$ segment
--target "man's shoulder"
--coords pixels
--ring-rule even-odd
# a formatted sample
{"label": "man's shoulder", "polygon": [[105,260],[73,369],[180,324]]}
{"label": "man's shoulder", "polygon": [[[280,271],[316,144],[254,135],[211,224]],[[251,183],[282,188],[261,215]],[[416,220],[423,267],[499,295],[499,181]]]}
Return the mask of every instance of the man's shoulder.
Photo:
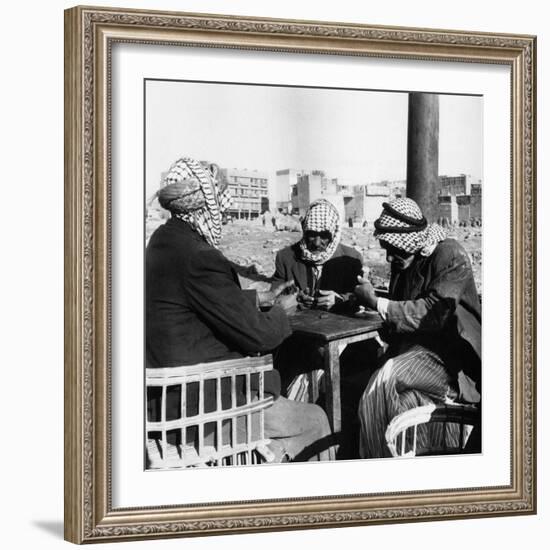
{"label": "man's shoulder", "polygon": [[229,261],[220,250],[210,245],[200,237],[200,242],[194,242],[190,249],[184,252],[188,256],[191,263],[200,266],[220,266],[229,267]]}
{"label": "man's shoulder", "polygon": [[455,258],[457,262],[462,259],[468,259],[468,254],[464,248],[456,239],[450,238],[446,238],[437,245],[432,255],[433,260],[439,263],[449,263]]}
{"label": "man's shoulder", "polygon": [[157,229],[150,238],[148,248],[155,248],[164,253],[168,253],[174,260],[178,259],[183,261],[185,264],[217,262],[225,261],[225,258],[221,252],[209,244],[195,231],[186,223],[179,220],[171,219]]}
{"label": "man's shoulder", "polygon": [[299,256],[299,242],[297,242],[282,248],[277,253],[278,258],[283,261],[295,261]]}

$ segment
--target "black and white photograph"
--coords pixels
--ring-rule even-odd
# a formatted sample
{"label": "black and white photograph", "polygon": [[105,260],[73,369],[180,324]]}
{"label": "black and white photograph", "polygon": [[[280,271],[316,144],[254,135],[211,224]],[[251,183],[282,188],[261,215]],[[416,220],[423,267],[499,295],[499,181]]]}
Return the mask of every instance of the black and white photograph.
{"label": "black and white photograph", "polygon": [[145,468],[152,471],[204,467],[262,465],[298,462],[408,458],[482,453],[482,392],[481,308],[483,293],[483,96],[422,91],[331,88],[208,81],[144,79],[144,246]]}

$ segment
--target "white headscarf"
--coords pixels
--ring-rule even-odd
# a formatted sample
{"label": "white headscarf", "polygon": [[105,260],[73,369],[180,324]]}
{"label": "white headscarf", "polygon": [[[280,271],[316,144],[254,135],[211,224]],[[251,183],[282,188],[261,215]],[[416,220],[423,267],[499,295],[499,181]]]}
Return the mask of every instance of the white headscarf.
{"label": "white headscarf", "polygon": [[302,228],[305,236],[305,231],[321,232],[328,231],[331,235],[331,240],[326,249],[321,252],[313,252],[308,249],[304,237],[300,242],[300,253],[303,260],[314,265],[321,265],[331,258],[335,251],[340,241],[341,235],[341,229],[339,215],[335,206],[325,199],[319,199],[310,204],[302,223]]}
{"label": "white headscarf", "polygon": [[222,214],[229,206],[231,202],[231,196],[228,189],[219,189],[217,175],[218,169],[216,165],[204,166],[199,162],[189,158],[180,158],[171,167],[164,180],[165,186],[159,190],[158,195],[161,206],[172,212],[173,216],[186,222],[206,240],[210,245],[217,247],[221,238]]}

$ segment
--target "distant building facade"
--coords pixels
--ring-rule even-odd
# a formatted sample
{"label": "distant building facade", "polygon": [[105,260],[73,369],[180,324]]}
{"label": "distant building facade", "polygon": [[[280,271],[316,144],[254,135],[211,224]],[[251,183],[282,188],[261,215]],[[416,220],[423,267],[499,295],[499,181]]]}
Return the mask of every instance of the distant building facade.
{"label": "distant building facade", "polygon": [[276,171],[275,194],[275,206],[278,211],[285,213],[290,213],[292,209],[292,197],[293,187],[298,183],[298,178],[307,173],[309,173],[306,170],[288,168]]}
{"label": "distant building facade", "polygon": [[439,205],[438,215],[440,219],[452,224],[459,223],[466,224],[470,224],[474,222],[480,222],[482,218],[482,186],[480,181],[473,183],[470,176],[462,174],[458,176],[440,176]]}
{"label": "distant building facade", "polygon": [[227,212],[228,215],[238,219],[252,219],[257,218],[264,212],[269,210],[268,187],[268,177],[266,173],[255,170],[243,169],[230,169],[224,168],[220,170],[221,178],[226,182],[232,197],[232,203]]}
{"label": "distant building facade", "polygon": [[441,220],[445,220],[449,223],[452,224],[458,221],[458,208],[455,196],[449,195],[439,196],[438,200],[438,204],[439,210],[438,209],[439,216]]}
{"label": "distant building facade", "polygon": [[371,225],[379,216],[383,208],[382,204],[390,199],[390,188],[384,184],[365,184],[367,185],[355,186],[352,197],[345,202],[345,220],[351,219],[354,224],[366,222]]}
{"label": "distant building facade", "polygon": [[477,183],[471,185],[470,204],[470,214],[472,218],[478,219],[482,219],[482,187],[481,183]]}
{"label": "distant building facade", "polygon": [[440,190],[438,195],[447,196],[470,195],[471,185],[472,185],[471,176],[465,174],[461,174],[457,176],[449,176],[445,175],[439,176]]}
{"label": "distant building facade", "polygon": [[337,178],[328,178],[322,170],[315,170],[310,173],[305,173],[298,177],[297,182],[292,188],[291,202],[292,206],[292,212],[301,216],[304,216],[310,204],[314,201],[320,198],[324,198],[332,203],[337,209],[343,222],[345,213],[344,204],[344,194],[340,191]]}
{"label": "distant building facade", "polygon": [[388,186],[390,191],[390,197],[392,200],[398,198],[402,198],[406,197],[406,192],[407,184],[406,180],[397,180],[388,182]]}
{"label": "distant building facade", "polygon": [[460,195],[456,197],[458,222],[469,223],[471,216],[471,208],[470,199],[471,199],[470,195]]}

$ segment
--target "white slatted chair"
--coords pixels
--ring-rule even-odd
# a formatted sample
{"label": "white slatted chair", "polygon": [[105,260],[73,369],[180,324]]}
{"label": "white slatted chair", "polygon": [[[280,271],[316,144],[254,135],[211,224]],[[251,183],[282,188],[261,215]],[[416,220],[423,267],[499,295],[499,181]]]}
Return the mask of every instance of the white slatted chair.
{"label": "white slatted chair", "polygon": [[[175,469],[202,466],[219,466],[271,462],[274,456],[267,447],[269,440],[264,437],[264,410],[273,403],[273,398],[264,394],[264,374],[273,368],[272,355],[258,357],[252,357],[164,369],[146,369],[147,404],[146,417],[146,456],[148,469]],[[215,404],[205,402],[205,387],[214,397]],[[176,418],[169,418],[167,414],[175,408],[180,410]],[[258,387],[257,391],[251,391],[251,385]]]}
{"label": "white slatted chair", "polygon": [[[457,403],[446,403],[437,405],[433,404],[416,407],[394,417],[388,426],[386,432],[386,442],[393,457],[403,457],[435,455],[461,454],[467,452],[466,446],[473,427],[480,428],[480,409],[474,405],[469,405]],[[425,424],[440,424],[442,428],[441,444],[434,448],[427,449],[418,447],[418,426]],[[447,428],[449,424],[459,424],[459,432],[456,445],[448,445]]]}

